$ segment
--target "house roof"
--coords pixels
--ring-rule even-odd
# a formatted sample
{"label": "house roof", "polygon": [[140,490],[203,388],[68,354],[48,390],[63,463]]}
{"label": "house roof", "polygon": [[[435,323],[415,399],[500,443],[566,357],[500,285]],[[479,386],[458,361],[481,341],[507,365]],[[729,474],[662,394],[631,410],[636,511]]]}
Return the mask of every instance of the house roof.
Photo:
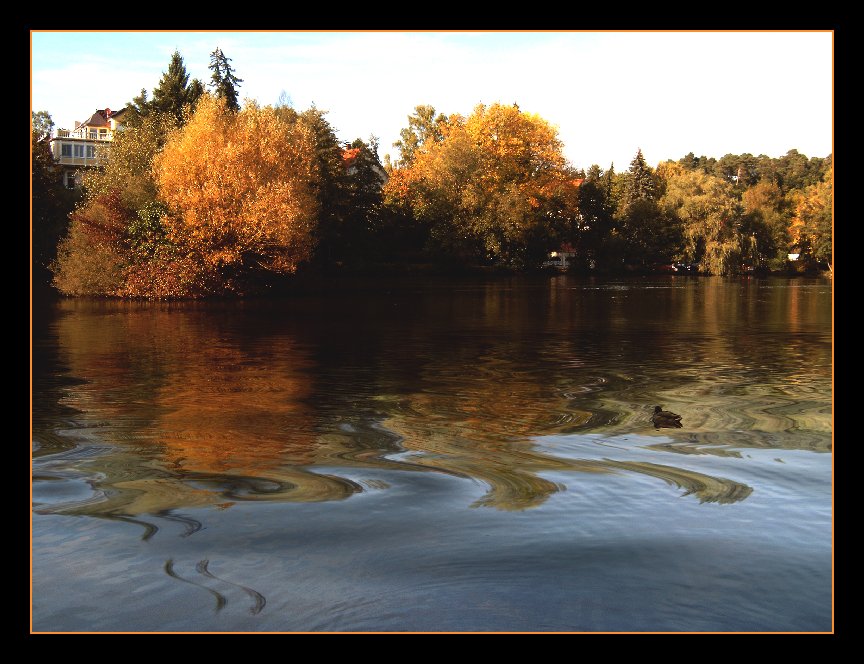
{"label": "house roof", "polygon": [[102,127],[108,127],[108,122],[105,114],[105,110],[101,109],[97,109],[88,119],[79,126]]}
{"label": "house roof", "polygon": [[98,109],[84,122],[78,126],[101,127],[107,127],[109,124],[109,119],[116,119],[126,111],[126,106],[117,111],[113,111],[109,108],[103,109]]}

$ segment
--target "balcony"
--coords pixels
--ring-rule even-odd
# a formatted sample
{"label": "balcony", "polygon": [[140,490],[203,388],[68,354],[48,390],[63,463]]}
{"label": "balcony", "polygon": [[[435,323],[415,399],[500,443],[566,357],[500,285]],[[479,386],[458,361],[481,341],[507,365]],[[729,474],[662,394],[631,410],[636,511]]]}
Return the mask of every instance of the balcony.
{"label": "balcony", "polygon": [[98,162],[98,157],[91,157],[81,156],[77,157],[73,156],[60,156],[56,161],[57,164],[68,166],[95,166]]}

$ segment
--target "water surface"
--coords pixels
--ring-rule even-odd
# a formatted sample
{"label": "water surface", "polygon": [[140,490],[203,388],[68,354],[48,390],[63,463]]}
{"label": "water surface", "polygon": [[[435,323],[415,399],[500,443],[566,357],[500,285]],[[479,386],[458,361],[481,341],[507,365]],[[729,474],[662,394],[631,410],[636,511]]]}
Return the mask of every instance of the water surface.
{"label": "water surface", "polygon": [[[558,276],[460,280],[344,280],[279,300],[154,303],[65,300],[35,313],[33,439],[33,626],[35,630],[356,631],[831,630],[831,286],[829,281],[666,277],[608,281]],[[682,415],[682,429],[654,429],[649,417],[656,404]]]}

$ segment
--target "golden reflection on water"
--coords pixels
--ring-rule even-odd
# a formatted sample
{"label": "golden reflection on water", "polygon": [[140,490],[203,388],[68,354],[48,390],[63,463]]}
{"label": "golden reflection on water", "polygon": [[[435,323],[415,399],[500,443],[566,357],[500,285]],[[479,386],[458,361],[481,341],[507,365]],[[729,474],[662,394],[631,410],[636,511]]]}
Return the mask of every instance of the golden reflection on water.
{"label": "golden reflection on water", "polygon": [[[714,279],[663,282],[663,292],[556,277],[527,295],[496,282],[459,293],[422,291],[409,298],[359,303],[341,299],[330,312],[283,302],[278,309],[260,311],[252,304],[160,304],[61,302],[54,330],[64,372],[84,381],[62,389],[60,403],[76,413],[36,430],[37,455],[51,459],[44,474],[86,471],[97,494],[84,500],[41,506],[41,510],[122,518],[206,505],[225,510],[238,500],[319,501],[344,499],[360,491],[387,488],[380,480],[342,478],[340,469],[353,469],[352,477],[377,469],[444,473],[485,484],[486,494],[473,504],[514,511],[538,506],[564,486],[543,476],[546,472],[637,473],[661,479],[706,502],[730,503],[745,499],[752,490],[739,482],[661,463],[563,458],[539,449],[533,439],[540,435],[598,432],[612,436],[631,433],[659,438],[649,451],[739,457],[742,446],[830,451],[831,415],[824,393],[831,346],[813,344],[814,321],[824,318],[825,298],[795,287],[766,292]],[[649,416],[656,403],[683,415],[682,430],[654,432]],[[64,456],[62,438],[102,451],[88,458]],[[780,335],[787,343],[766,345],[766,335]]]}

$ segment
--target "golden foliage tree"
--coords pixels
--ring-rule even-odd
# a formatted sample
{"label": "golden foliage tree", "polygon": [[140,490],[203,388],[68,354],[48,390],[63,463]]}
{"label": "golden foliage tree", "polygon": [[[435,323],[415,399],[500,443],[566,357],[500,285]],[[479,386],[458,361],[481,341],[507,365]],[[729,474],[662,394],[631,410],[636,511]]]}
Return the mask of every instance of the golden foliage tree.
{"label": "golden foliage tree", "polygon": [[825,174],[823,181],[808,187],[795,197],[795,213],[790,226],[790,233],[793,246],[811,260],[827,264],[829,270],[833,270],[833,166]]}
{"label": "golden foliage tree", "polygon": [[566,163],[556,129],[538,115],[523,112],[516,106],[496,104],[488,106],[480,104],[467,119],[456,114],[438,124],[439,132],[414,149],[411,164],[392,172],[384,192],[387,201],[410,210],[416,219],[429,225],[431,236],[445,252],[466,260],[479,259],[507,265],[524,265],[542,257],[552,242],[572,225],[576,216],[575,176]]}
{"label": "golden foliage tree", "polygon": [[289,124],[279,119],[273,108],[250,104],[238,113],[228,112],[223,101],[205,95],[199,102],[195,113],[186,125],[172,134],[163,150],[154,161],[154,174],[161,198],[167,206],[165,225],[170,240],[227,277],[245,272],[291,273],[310,256],[313,248],[313,233],[318,207],[312,187],[318,172],[313,161],[314,141],[308,130],[300,123]]}

